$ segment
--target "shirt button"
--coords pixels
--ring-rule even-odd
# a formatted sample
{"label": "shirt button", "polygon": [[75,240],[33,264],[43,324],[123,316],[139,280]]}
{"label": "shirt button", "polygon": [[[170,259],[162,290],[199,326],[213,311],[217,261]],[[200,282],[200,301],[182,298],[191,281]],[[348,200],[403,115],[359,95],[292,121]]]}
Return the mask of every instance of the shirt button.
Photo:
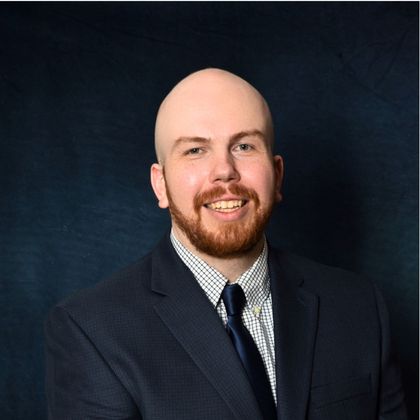
{"label": "shirt button", "polygon": [[254,306],[253,309],[253,311],[254,315],[258,317],[260,315],[261,311],[262,308],[258,306]]}

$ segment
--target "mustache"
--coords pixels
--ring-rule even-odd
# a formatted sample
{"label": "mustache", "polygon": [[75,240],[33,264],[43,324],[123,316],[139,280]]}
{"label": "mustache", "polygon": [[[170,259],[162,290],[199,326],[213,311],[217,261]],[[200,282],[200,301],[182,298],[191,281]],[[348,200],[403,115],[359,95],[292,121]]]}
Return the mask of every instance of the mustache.
{"label": "mustache", "polygon": [[221,186],[217,186],[213,188],[203,192],[196,194],[193,201],[195,211],[198,212],[202,206],[208,203],[216,200],[226,194],[229,193],[248,201],[254,201],[257,208],[259,205],[259,199],[258,195],[254,189],[248,188],[240,184],[232,184],[226,188]]}

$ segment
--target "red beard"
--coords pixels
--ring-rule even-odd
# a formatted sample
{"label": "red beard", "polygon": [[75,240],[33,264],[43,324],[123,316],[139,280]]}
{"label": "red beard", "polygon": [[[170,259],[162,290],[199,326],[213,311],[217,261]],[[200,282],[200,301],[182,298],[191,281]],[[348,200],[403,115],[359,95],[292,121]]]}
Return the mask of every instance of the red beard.
{"label": "red beard", "polygon": [[[265,209],[261,207],[259,198],[255,190],[247,188],[241,185],[237,184],[230,185],[227,189],[220,186],[196,195],[193,203],[196,216],[191,218],[184,216],[174,203],[167,184],[166,183],[169,209],[174,222],[185,234],[193,246],[199,251],[211,256],[221,258],[233,258],[243,254],[249,251],[258,243],[262,236],[266,225],[271,214],[274,203],[274,194],[269,206]],[[255,217],[251,220],[245,223],[242,221],[234,221],[221,223],[217,231],[209,231],[203,224],[201,218],[201,213],[203,205],[216,200],[226,194],[227,192],[253,203],[255,208]]]}

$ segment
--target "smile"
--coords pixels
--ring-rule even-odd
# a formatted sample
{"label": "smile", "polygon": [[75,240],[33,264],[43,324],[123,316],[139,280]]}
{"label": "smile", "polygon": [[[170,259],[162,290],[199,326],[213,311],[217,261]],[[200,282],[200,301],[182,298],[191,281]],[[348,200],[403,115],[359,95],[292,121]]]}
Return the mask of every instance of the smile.
{"label": "smile", "polygon": [[236,210],[242,207],[246,204],[246,200],[220,200],[222,201],[217,201],[212,203],[206,204],[205,207],[210,209],[213,210],[221,212],[231,212]]}

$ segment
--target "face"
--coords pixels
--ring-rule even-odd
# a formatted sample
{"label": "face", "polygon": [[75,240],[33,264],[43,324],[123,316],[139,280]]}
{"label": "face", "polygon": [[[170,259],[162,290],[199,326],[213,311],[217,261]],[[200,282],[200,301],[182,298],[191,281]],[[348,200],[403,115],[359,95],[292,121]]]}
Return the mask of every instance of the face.
{"label": "face", "polygon": [[159,134],[164,142],[162,164],[153,164],[151,173],[152,183],[161,208],[169,207],[176,235],[188,247],[208,255],[221,258],[232,258],[251,250],[260,240],[274,204],[281,197],[279,191],[282,175],[282,162],[280,156],[272,156],[270,145],[270,126],[267,122],[267,112],[261,99],[251,88],[247,90],[233,80],[224,87],[217,83],[218,90],[214,87],[203,92],[199,85],[178,95],[168,109],[164,109],[163,129]]}

